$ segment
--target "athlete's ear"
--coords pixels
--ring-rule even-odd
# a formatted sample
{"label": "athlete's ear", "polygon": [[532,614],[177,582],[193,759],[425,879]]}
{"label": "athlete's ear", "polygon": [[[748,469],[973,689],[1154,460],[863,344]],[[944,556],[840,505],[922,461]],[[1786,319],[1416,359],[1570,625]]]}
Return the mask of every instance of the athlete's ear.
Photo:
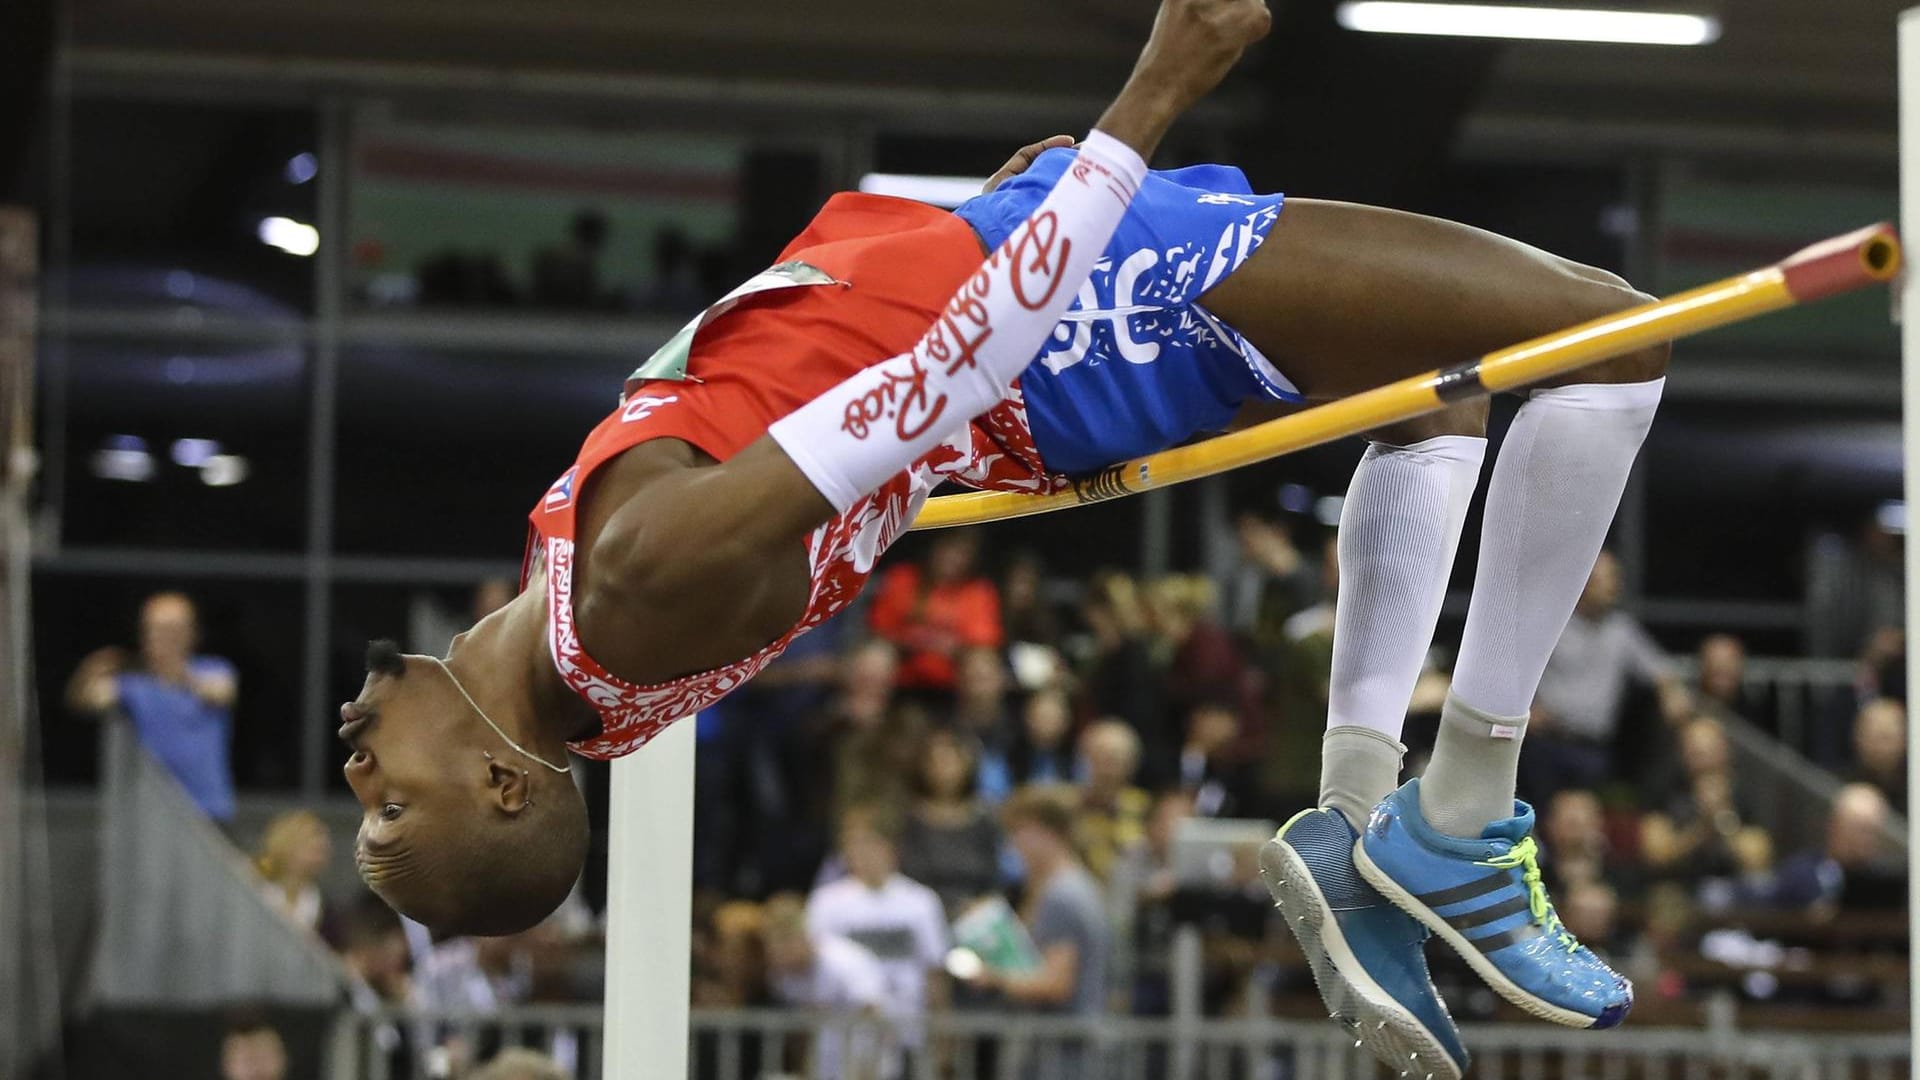
{"label": "athlete's ear", "polygon": [[484,752],[487,762],[489,802],[505,814],[513,817],[532,806],[531,779],[528,770],[503,763],[488,752]]}

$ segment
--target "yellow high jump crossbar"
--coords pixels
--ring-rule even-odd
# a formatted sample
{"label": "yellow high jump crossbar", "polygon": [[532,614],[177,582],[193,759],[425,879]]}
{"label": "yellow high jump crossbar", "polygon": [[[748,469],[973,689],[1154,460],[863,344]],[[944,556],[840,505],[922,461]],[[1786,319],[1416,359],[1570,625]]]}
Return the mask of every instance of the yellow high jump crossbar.
{"label": "yellow high jump crossbar", "polygon": [[930,499],[911,528],[917,530],[953,527],[1037,514],[1144,492],[1229,471],[1433,412],[1459,400],[1522,387],[1618,355],[1892,280],[1903,264],[1900,240],[1892,224],[1881,223],[1811,246],[1772,266],[1727,279],[1494,352],[1468,362],[1405,379],[1239,431],[1129,461],[1074,481],[1069,489],[1045,495],[999,492],[971,493]]}

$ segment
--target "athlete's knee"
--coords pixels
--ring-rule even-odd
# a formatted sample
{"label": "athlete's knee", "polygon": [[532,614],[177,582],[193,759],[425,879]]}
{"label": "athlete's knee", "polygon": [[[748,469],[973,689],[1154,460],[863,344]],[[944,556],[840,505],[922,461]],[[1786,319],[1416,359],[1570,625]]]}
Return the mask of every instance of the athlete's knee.
{"label": "athlete's knee", "polygon": [[[1654,302],[1656,298],[1635,288],[1617,274],[1594,267],[1578,266],[1572,269],[1580,283],[1577,287],[1580,293],[1577,305],[1587,319],[1602,318]],[[1588,383],[1621,383],[1644,382],[1662,377],[1666,373],[1671,355],[1671,343],[1663,342],[1597,363],[1554,381]]]}
{"label": "athlete's knee", "polygon": [[1458,435],[1485,437],[1488,415],[1488,400],[1483,397],[1455,403],[1437,412],[1369,431],[1365,435],[1370,441],[1405,447],[1439,436]]}

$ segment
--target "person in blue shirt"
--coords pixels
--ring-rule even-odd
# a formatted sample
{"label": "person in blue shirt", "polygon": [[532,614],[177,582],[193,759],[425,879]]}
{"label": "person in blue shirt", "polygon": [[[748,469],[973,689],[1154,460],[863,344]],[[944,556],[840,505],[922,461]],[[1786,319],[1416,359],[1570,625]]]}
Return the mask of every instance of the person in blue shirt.
{"label": "person in blue shirt", "polygon": [[131,665],[125,651],[117,647],[100,648],[83,659],[67,686],[68,705],[77,712],[95,715],[117,710],[127,716],[143,746],[174,774],[188,794],[208,817],[225,825],[233,819],[235,802],[231,763],[232,711],[239,687],[233,665],[225,658],[195,654],[199,630],[194,604],[184,593],[164,592],[149,597],[141,609],[139,662]]}

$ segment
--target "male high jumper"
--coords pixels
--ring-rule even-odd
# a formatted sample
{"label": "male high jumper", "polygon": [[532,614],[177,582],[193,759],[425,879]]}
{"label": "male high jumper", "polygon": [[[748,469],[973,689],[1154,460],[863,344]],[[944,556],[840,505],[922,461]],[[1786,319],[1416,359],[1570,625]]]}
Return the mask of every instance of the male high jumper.
{"label": "male high jumper", "polygon": [[[1039,492],[1263,411],[1351,394],[1647,301],[1617,277],[1466,226],[1364,206],[1255,194],[1238,170],[1217,165],[1153,172],[1144,165],[1175,118],[1211,89],[1271,23],[1262,0],[1164,0],[1131,78],[1082,143],[1061,136],[1021,149],[978,196],[954,212],[860,194],[836,194],[773,266],[723,299],[633,373],[622,401],[534,509],[521,595],[456,639],[445,660],[374,646],[360,697],[342,707],[349,783],[366,810],[356,855],[364,880],[391,905],[442,933],[506,934],[538,922],[564,898],[583,864],[588,826],[565,756],[619,757],[748,681],[797,636],[842,610],[940,481]],[[1270,885],[1333,1013],[1381,1058],[1417,1076],[1459,1077],[1468,1058],[1428,976],[1421,944],[1436,933],[1506,997],[1545,1019],[1583,1028],[1617,1024],[1632,1003],[1629,984],[1565,932],[1540,886],[1530,808],[1514,799],[1516,762],[1535,687],[1597,554],[1660,396],[1668,352],[1664,346],[1615,359],[1528,392],[1491,472],[1473,601],[1436,749],[1425,776],[1398,787],[1401,724],[1434,627],[1485,448],[1485,399],[1375,432],[1351,483],[1338,534],[1341,574],[1320,807],[1292,818],[1264,854]]]}

